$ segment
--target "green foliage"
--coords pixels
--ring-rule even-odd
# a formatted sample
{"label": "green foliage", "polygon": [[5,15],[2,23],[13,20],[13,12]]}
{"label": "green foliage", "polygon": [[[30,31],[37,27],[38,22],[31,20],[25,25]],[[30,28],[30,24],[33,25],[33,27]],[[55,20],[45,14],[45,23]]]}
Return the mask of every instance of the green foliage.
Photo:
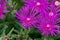
{"label": "green foliage", "polygon": [[[8,7],[9,6],[10,6],[9,10],[11,11],[7,14],[6,13],[6,18],[4,19],[0,19],[0,40],[3,40],[4,38],[12,40],[46,40],[46,37],[42,35],[41,35],[40,31],[34,28],[30,29],[32,30],[25,29],[27,30],[23,29],[23,28],[21,24],[19,23],[15,17],[15,10],[19,10],[24,4],[23,0],[7,0],[9,3]],[[48,36],[49,40],[60,40],[60,35],[55,36],[57,37],[53,37],[49,36],[49,38]]]}
{"label": "green foliage", "polygon": [[41,32],[34,28],[30,30],[29,35],[32,39],[37,38],[41,38],[43,36],[39,33]]}

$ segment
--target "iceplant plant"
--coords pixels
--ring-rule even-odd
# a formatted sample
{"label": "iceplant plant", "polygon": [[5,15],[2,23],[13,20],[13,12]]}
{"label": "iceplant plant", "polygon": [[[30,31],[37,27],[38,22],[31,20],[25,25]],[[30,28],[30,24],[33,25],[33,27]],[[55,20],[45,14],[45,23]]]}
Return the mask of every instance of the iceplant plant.
{"label": "iceplant plant", "polygon": [[44,13],[41,13],[41,16],[43,14],[42,18],[40,22],[40,26],[37,26],[36,28],[41,31],[42,35],[49,36],[47,35],[56,36],[58,34],[60,34],[60,29],[59,31],[60,27],[58,24],[57,26],[57,21],[60,22],[60,18],[59,19],[58,15],[60,16],[60,14],[58,12],[60,11],[56,9],[59,7],[55,8],[53,7],[55,6],[52,6],[48,9],[50,10],[46,10],[49,8],[46,9]]}
{"label": "iceplant plant", "polygon": [[48,5],[48,1],[46,0],[24,0],[25,4],[30,6],[30,7],[38,9],[40,11],[44,10]]}
{"label": "iceplant plant", "polygon": [[30,6],[25,6],[27,7],[22,7],[20,10],[16,12],[16,17],[18,20],[22,25],[24,29],[28,28],[29,29],[33,27],[31,26],[36,24],[34,23],[39,23],[37,19],[39,18],[39,13],[40,15],[39,11],[34,8],[30,8]]}
{"label": "iceplant plant", "polygon": [[8,2],[5,0],[0,0],[0,19],[1,19],[5,18],[5,14],[9,12],[9,10],[7,10],[7,6],[6,5]]}

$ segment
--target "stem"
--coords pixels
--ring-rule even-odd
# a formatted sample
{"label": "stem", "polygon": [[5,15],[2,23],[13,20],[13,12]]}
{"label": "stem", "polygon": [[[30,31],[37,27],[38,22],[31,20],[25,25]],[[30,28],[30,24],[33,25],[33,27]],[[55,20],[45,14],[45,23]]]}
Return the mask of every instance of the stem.
{"label": "stem", "polygon": [[11,30],[7,35],[10,35],[14,29],[13,27]]}

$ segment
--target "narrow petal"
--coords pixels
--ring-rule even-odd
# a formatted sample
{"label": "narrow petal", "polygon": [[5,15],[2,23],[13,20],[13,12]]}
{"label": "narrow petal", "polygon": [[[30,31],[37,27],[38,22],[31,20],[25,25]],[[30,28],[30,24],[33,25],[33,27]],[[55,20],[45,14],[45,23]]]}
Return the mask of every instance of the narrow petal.
{"label": "narrow petal", "polygon": [[0,14],[0,19],[1,19],[5,18],[4,14]]}

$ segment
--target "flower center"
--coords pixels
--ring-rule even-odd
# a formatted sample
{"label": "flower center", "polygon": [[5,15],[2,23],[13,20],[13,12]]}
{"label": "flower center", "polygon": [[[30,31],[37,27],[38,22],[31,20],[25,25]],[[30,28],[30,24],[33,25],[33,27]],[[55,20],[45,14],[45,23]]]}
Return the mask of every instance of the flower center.
{"label": "flower center", "polygon": [[46,27],[49,28],[50,26],[48,23]]}
{"label": "flower center", "polygon": [[29,23],[31,19],[29,18],[27,18],[26,22],[27,20],[27,23]]}
{"label": "flower center", "polygon": [[39,6],[40,6],[40,2],[37,2],[36,5]]}
{"label": "flower center", "polygon": [[60,5],[60,2],[59,1],[55,1],[55,5],[58,6]]}
{"label": "flower center", "polygon": [[27,18],[27,21],[31,20],[29,19],[31,18]]}
{"label": "flower center", "polygon": [[46,26],[47,31],[48,30],[50,30],[50,25],[48,23]]}
{"label": "flower center", "polygon": [[50,11],[49,16],[53,16],[54,15],[52,11],[51,13]]}

